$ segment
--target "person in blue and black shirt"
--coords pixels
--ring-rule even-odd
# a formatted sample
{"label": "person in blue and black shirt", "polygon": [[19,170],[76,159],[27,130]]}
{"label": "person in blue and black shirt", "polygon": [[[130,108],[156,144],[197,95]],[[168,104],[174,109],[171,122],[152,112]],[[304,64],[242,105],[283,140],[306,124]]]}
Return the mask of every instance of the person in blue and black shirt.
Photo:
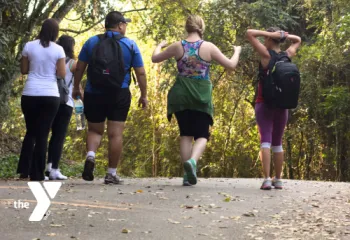
{"label": "person in blue and black shirt", "polygon": [[[139,104],[143,108],[147,108],[147,87],[145,69],[140,51],[136,43],[132,40],[126,37],[120,38],[120,34],[125,35],[128,23],[132,20],[125,18],[120,12],[114,11],[106,15],[105,24],[106,31],[104,37],[107,38],[116,38],[120,46],[125,70],[125,76],[120,88],[115,91],[102,90],[92,83],[100,80],[98,79],[91,79],[90,68],[94,66],[92,60],[96,45],[102,40],[97,36],[92,37],[86,41],[79,55],[75,77],[73,95],[75,99],[83,96],[79,88],[80,83],[84,72],[88,65],[88,77],[84,93],[84,104],[85,114],[88,122],[87,151],[88,151],[82,176],[84,180],[91,181],[94,179],[93,172],[95,165],[95,154],[100,144],[105,126],[105,121],[107,118],[107,129],[109,144],[109,162],[108,171],[105,178],[105,184],[119,184],[124,181],[117,175],[117,167],[122,151],[122,135],[129,110],[131,102],[131,94],[129,88],[131,81],[131,67],[135,71],[137,80],[141,91],[141,96],[139,100]],[[108,75],[110,70],[108,69]]]}

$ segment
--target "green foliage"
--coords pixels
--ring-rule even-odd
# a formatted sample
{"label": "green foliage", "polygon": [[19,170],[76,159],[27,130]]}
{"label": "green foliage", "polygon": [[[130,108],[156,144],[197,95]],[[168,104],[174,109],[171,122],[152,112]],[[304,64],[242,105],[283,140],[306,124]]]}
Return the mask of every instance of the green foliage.
{"label": "green foliage", "polygon": [[10,156],[2,157],[0,159],[0,179],[5,178],[11,178],[15,176],[16,176],[17,164],[19,159],[17,155],[8,155]]}

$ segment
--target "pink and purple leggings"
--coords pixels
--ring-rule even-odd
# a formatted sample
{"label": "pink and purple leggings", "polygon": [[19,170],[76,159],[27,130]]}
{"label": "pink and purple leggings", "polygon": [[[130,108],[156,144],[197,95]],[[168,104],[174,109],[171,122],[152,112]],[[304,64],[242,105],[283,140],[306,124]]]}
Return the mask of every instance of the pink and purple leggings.
{"label": "pink and purple leggings", "polygon": [[261,148],[268,148],[272,147],[273,152],[283,152],[282,145],[282,139],[284,132],[288,119],[288,110],[284,109],[273,109],[269,108],[263,103],[256,103],[255,108],[255,113],[260,135]]}

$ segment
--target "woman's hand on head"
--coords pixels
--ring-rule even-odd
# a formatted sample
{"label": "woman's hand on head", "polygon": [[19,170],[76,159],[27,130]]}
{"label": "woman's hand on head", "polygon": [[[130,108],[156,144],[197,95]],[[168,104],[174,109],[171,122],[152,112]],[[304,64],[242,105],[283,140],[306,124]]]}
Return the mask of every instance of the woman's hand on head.
{"label": "woman's hand on head", "polygon": [[235,46],[234,44],[233,49],[234,47],[234,52],[236,52],[241,53],[242,49],[242,47],[240,46]]}
{"label": "woman's hand on head", "polygon": [[[279,31],[275,32],[271,32],[270,34],[270,37],[274,39],[282,39],[282,32],[284,31]],[[284,32],[284,36],[283,37],[284,39],[288,37],[289,33],[288,32]]]}

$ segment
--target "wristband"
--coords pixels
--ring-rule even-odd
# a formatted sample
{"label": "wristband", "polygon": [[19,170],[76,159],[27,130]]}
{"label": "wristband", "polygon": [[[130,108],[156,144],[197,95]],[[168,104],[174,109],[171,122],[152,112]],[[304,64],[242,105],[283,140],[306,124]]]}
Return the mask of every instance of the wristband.
{"label": "wristband", "polygon": [[280,43],[283,43],[286,39],[285,32],[284,31],[280,31],[281,34]]}

